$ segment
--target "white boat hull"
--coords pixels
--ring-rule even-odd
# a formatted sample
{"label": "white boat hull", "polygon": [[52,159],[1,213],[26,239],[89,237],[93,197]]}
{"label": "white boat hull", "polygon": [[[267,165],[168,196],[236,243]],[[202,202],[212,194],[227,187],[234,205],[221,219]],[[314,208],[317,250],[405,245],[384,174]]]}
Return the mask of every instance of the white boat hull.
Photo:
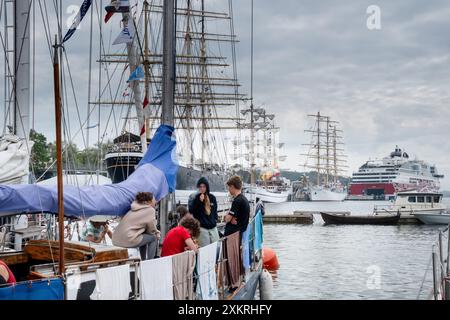
{"label": "white boat hull", "polygon": [[264,188],[256,187],[250,188],[250,187],[244,191],[244,195],[246,196],[249,201],[254,201],[258,198],[260,200],[265,203],[278,203],[287,202],[289,194],[286,190],[286,192],[272,192],[265,189]]}
{"label": "white boat hull", "polygon": [[311,188],[310,197],[311,201],[342,201],[346,198],[347,194],[348,193],[342,192],[338,192],[327,189],[317,188]]}
{"label": "white boat hull", "polygon": [[437,224],[446,225],[450,224],[450,214],[446,213],[438,214],[440,213],[415,213],[414,216],[423,223],[426,224],[432,224],[436,225]]}

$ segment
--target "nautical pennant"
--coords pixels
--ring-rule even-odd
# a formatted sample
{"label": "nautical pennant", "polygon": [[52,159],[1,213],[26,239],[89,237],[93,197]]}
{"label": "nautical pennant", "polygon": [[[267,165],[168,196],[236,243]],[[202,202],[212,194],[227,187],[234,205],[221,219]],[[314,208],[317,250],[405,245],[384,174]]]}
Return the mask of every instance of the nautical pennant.
{"label": "nautical pennant", "polygon": [[130,76],[127,82],[129,82],[139,80],[144,78],[145,76],[144,70],[143,69],[141,65],[139,65],[133,72]]}
{"label": "nautical pennant", "polygon": [[126,97],[130,95],[129,91],[128,90],[130,86],[128,85],[124,91],[122,95],[124,97]]}
{"label": "nautical pennant", "polygon": [[104,22],[107,23],[109,20],[114,14],[118,12],[123,13],[130,12],[129,1],[118,1],[112,0],[114,1],[111,1],[110,5],[106,6],[105,9],[107,12]]}
{"label": "nautical pennant", "polygon": [[113,45],[128,43],[132,42],[134,37],[135,33],[134,25],[132,23],[128,26],[124,26],[124,27],[118,36],[113,43]]}
{"label": "nautical pennant", "polygon": [[77,29],[79,25],[89,9],[92,3],[92,0],[85,0],[82,4],[78,13],[74,19],[72,24],[70,28],[66,34],[63,39],[63,43],[70,39]]}
{"label": "nautical pennant", "polygon": [[97,124],[93,125],[87,127],[87,129],[93,129],[99,126],[98,122]]}
{"label": "nautical pennant", "polygon": [[147,97],[147,95],[146,95],[143,102],[143,107],[144,109],[149,105],[149,101]]}

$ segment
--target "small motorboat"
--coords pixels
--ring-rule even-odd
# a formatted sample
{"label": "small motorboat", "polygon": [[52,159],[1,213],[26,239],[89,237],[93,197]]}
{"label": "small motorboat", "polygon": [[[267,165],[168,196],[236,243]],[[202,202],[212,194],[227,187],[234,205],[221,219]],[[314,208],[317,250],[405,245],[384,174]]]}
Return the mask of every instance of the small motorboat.
{"label": "small motorboat", "polygon": [[437,213],[423,213],[417,212],[419,213],[413,213],[415,217],[423,223],[425,224],[434,225],[449,225],[450,223],[450,214],[449,212]]}
{"label": "small motorboat", "polygon": [[392,215],[391,214],[387,215],[380,215],[358,216],[350,215],[350,213],[333,213],[321,212],[321,215],[326,225],[327,224],[336,224],[359,225],[396,225],[400,218],[400,214]]}

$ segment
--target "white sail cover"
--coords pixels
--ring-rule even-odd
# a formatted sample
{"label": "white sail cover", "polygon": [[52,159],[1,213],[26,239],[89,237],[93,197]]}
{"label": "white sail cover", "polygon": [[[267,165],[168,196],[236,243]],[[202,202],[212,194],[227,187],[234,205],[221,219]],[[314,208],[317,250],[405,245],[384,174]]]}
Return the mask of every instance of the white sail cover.
{"label": "white sail cover", "polygon": [[23,183],[23,180],[26,179],[29,172],[29,155],[34,142],[29,141],[27,148],[26,140],[20,138],[14,135],[6,135],[0,138],[0,184],[16,184]]}
{"label": "white sail cover", "polygon": [[[118,184],[98,185],[79,187],[68,185],[64,185],[64,202],[65,214],[69,216],[86,217],[97,215],[119,216],[124,214],[128,211],[133,200],[138,192],[152,192],[158,201],[171,192],[175,191],[178,162],[176,158],[176,141],[173,127],[163,125],[158,128],[147,152],[139,164],[138,168],[124,181]],[[50,186],[33,184],[31,185],[0,185],[0,216],[9,215],[13,213],[38,213],[43,212],[58,213],[58,197],[56,185]]]}

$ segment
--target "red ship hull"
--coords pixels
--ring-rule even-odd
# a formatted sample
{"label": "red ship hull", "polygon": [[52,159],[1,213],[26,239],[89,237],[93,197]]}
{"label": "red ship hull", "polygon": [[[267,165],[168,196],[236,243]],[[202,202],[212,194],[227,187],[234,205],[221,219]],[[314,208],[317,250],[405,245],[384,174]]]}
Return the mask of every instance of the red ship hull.
{"label": "red ship hull", "polygon": [[349,194],[352,195],[375,195],[373,194],[380,195],[394,195],[396,192],[396,190],[393,183],[367,183],[358,184],[360,183],[356,184],[351,184],[349,188]]}

